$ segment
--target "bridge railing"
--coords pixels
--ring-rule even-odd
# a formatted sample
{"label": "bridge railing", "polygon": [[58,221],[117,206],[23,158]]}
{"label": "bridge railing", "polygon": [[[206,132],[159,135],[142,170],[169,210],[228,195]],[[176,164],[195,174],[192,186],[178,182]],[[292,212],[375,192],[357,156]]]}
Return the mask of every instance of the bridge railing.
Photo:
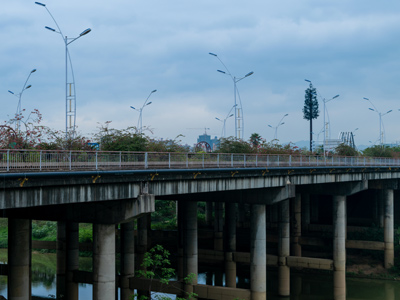
{"label": "bridge railing", "polygon": [[79,170],[120,169],[180,169],[203,168],[241,168],[260,167],[264,168],[273,167],[293,167],[366,166],[400,166],[400,160],[396,158],[352,157],[332,156],[302,155],[244,154],[210,153],[168,153],[146,152],[120,152],[98,151],[74,151],[0,150],[0,172],[12,172],[24,170],[31,171]]}

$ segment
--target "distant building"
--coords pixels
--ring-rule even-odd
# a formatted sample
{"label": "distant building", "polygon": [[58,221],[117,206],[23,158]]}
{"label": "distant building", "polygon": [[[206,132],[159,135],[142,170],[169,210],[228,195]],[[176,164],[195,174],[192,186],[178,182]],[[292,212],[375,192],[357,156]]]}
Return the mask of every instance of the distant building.
{"label": "distant building", "polygon": [[219,149],[220,143],[220,142],[216,135],[214,139],[211,139],[211,136],[206,133],[203,133],[205,134],[199,136],[197,140],[197,144],[201,144],[206,145],[203,143],[207,143],[210,147],[211,151],[213,151]]}

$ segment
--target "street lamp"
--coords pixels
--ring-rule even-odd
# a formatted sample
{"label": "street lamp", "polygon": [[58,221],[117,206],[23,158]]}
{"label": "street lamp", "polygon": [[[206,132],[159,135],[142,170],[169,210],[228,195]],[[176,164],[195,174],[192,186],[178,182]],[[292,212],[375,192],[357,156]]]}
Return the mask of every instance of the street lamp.
{"label": "street lamp", "polygon": [[[66,36],[64,36],[58,24],[53,16],[50,12],[45,4],[38,2],[34,3],[45,8],[53,20],[58,30],[52,28],[47,26],[45,28],[60,35],[65,45],[65,88],[66,110],[65,131],[66,139],[70,138],[74,138],[76,133],[76,96],[75,81],[71,58],[68,49],[68,45],[83,36],[89,33],[92,30],[89,28],[81,32],[78,37],[73,38],[69,38]],[[68,69],[68,64],[70,69]]]}
{"label": "street lamp", "polygon": [[231,113],[232,111],[237,105],[233,105],[232,107],[225,118],[222,120],[216,117],[215,119],[223,123],[223,126],[221,135],[224,139],[226,136],[226,120],[234,115],[234,114]]}
{"label": "street lamp", "polygon": [[[221,63],[224,67],[226,71],[220,70],[216,70],[219,72],[226,75],[230,76],[234,84],[234,91],[235,121],[235,137],[240,139],[243,137],[244,123],[242,104],[240,99],[240,95],[237,88],[237,82],[238,82],[247,77],[251,76],[255,72],[250,72],[245,75],[245,76],[238,78],[232,75],[226,66],[218,56],[218,55],[210,52],[209,54],[217,58]],[[238,107],[236,98],[237,94],[239,98],[239,103],[240,105]]]}
{"label": "street lamp", "polygon": [[8,92],[17,97],[19,98],[16,112],[16,123],[17,129],[16,127],[18,134],[20,131],[20,123],[22,116],[22,103],[21,101],[23,92],[27,89],[31,88],[33,86],[31,85],[27,85],[29,79],[32,73],[36,72],[36,69],[33,69],[29,74],[24,84],[20,93],[16,94],[13,91],[9,90],[8,91]]}
{"label": "street lamp", "polygon": [[132,106],[129,106],[133,109],[139,112],[139,116],[138,123],[137,127],[138,127],[140,135],[142,132],[142,112],[145,106],[152,104],[152,102],[147,102],[150,97],[153,93],[157,92],[156,88],[155,90],[151,91],[149,95],[146,99],[142,107],[138,109]]}
{"label": "street lamp", "polygon": [[[323,98],[324,108],[324,136],[323,145],[324,155],[325,157],[326,149],[326,138],[330,138],[330,128],[329,113],[328,116],[328,122],[325,121],[326,117],[325,117],[327,113],[326,103],[330,101],[339,97],[339,95],[336,95],[330,99],[326,100],[327,99]],[[329,132],[329,137],[328,135]]]}
{"label": "street lamp", "polygon": [[373,111],[377,113],[378,113],[379,117],[379,137],[380,145],[382,146],[384,142],[384,128],[383,124],[382,117],[393,111],[391,110],[387,111],[387,112],[382,114],[382,113],[377,110],[379,109],[377,109],[369,98],[365,98],[365,96],[363,99],[369,102],[370,102],[373,107],[374,108],[369,108],[369,110]]}
{"label": "street lamp", "polygon": [[274,140],[277,140],[278,138],[278,130],[279,126],[283,125],[286,123],[282,122],[284,118],[288,116],[288,114],[285,114],[278,123],[277,126],[274,127],[270,125],[267,126],[275,130],[274,136]]}

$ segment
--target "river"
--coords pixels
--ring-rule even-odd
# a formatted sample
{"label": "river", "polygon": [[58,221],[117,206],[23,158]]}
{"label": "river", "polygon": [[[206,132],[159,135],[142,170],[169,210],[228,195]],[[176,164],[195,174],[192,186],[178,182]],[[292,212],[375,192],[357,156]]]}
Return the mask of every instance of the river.
{"label": "river", "polygon": [[[268,270],[268,299],[276,300],[280,299],[295,300],[333,300],[333,282],[332,275],[328,274],[316,274],[292,272],[291,277],[291,294],[290,298],[281,298],[277,297],[277,273],[273,270]],[[393,300],[400,299],[400,281],[369,279],[347,278],[347,300]],[[32,254],[32,295],[43,298],[54,299],[56,292],[56,254],[44,254],[36,252]],[[209,271],[199,274],[199,283],[202,284],[218,281],[218,272]],[[79,287],[79,299],[92,299],[92,285],[88,284],[81,284]],[[7,297],[7,276],[0,276],[0,295]],[[90,271],[92,258],[80,258],[80,265],[82,270]],[[249,281],[246,275],[238,280],[238,287],[249,288]],[[7,249],[0,249],[0,263],[5,261]],[[223,275],[219,274],[219,278],[223,281]]]}

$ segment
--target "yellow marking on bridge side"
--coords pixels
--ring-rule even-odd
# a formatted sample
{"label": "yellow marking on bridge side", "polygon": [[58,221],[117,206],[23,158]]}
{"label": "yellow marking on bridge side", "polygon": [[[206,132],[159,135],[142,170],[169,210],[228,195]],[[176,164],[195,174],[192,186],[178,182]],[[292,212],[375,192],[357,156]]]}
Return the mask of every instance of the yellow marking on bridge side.
{"label": "yellow marking on bridge side", "polygon": [[331,173],[336,170],[334,169],[330,169],[330,173]]}
{"label": "yellow marking on bridge side", "polygon": [[288,175],[289,175],[294,172],[296,171],[294,170],[288,170]]}
{"label": "yellow marking on bridge side", "polygon": [[349,168],[345,171],[347,172],[351,171],[351,168]]}
{"label": "yellow marking on bridge side", "polygon": [[240,172],[238,171],[233,171],[235,172],[231,171],[231,176],[234,177],[234,175],[238,174]]}
{"label": "yellow marking on bridge side", "polygon": [[198,173],[193,173],[194,177],[195,180],[197,176],[201,174],[201,172],[196,172]]}
{"label": "yellow marking on bridge side", "polygon": [[360,171],[363,172],[367,169],[365,168],[364,168]]}
{"label": "yellow marking on bridge side", "polygon": [[151,181],[153,181],[156,175],[157,176],[160,174],[156,173],[154,174],[150,174],[151,178]]}
{"label": "yellow marking on bridge side", "polygon": [[28,179],[28,178],[19,178],[18,181],[20,181],[20,182],[19,186],[22,187],[23,187],[24,183],[29,180]]}
{"label": "yellow marking on bridge side", "polygon": [[96,183],[97,179],[98,179],[102,176],[98,175],[96,176],[91,176],[93,180],[92,179],[92,183]]}
{"label": "yellow marking on bridge side", "polygon": [[310,172],[311,173],[315,172],[317,170],[315,169],[311,169]]}
{"label": "yellow marking on bridge side", "polygon": [[263,177],[264,176],[266,172],[267,173],[270,171],[267,169],[263,171],[262,172]]}

